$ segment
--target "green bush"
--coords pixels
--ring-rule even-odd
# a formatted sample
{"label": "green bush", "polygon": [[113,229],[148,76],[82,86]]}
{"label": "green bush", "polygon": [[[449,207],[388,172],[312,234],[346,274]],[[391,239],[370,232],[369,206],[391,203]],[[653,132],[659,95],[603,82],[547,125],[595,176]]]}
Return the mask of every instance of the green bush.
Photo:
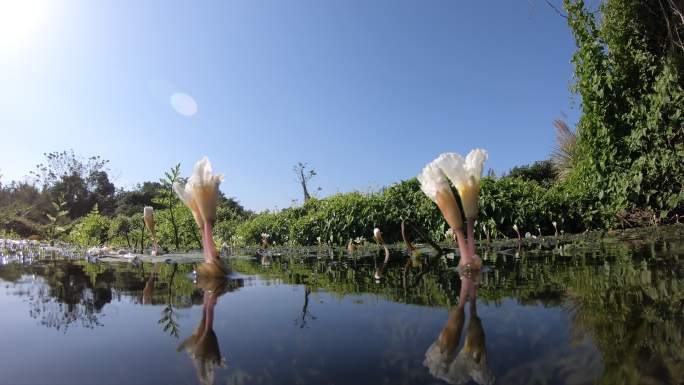
{"label": "green bush", "polygon": [[111,219],[100,214],[96,204],[89,214],[77,221],[69,234],[69,240],[74,243],[85,246],[100,246],[106,244],[109,239],[109,230],[111,223]]}
{"label": "green bush", "polygon": [[617,214],[624,211],[647,210],[663,217],[674,211],[681,212],[684,199],[684,82],[683,74],[684,50],[677,48],[676,39],[669,28],[681,29],[684,25],[673,9],[642,0],[609,0],[601,3],[599,16],[587,8],[583,0],[566,0],[565,5],[568,12],[568,23],[575,37],[578,49],[573,58],[576,79],[575,90],[581,97],[583,114],[577,126],[579,162],[564,187],[586,197],[586,190],[594,195],[581,203],[589,203],[588,210],[596,212],[591,221],[606,227],[617,226]]}
{"label": "green bush", "polygon": [[[262,233],[268,233],[276,243],[311,245],[320,242],[343,245],[360,235],[371,241],[373,228],[378,227],[383,231],[383,236],[387,242],[401,242],[400,226],[402,219],[409,219],[427,231],[434,240],[442,240],[448,227],[435,204],[423,194],[416,179],[412,179],[391,186],[376,193],[366,193],[354,192],[334,195],[324,199],[312,199],[301,207],[285,209],[279,212],[263,212],[237,225],[233,242],[239,244],[258,244]],[[562,186],[543,187],[536,181],[505,177],[500,179],[485,177],[482,181],[480,200],[481,212],[478,222],[485,223],[494,236],[514,236],[513,224],[517,225],[522,233],[528,231],[536,235],[540,231],[545,235],[554,234],[552,222],[557,221],[559,230],[578,231],[586,228],[593,223],[594,211],[581,209],[575,202],[584,198],[563,190]],[[478,226],[481,235],[482,227]]]}

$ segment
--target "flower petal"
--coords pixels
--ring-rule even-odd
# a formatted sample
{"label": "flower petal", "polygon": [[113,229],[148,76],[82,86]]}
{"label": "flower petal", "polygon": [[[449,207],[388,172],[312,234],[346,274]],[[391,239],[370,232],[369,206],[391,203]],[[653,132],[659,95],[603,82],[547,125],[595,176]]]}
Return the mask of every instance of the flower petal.
{"label": "flower petal", "polygon": [[188,185],[184,186],[180,183],[177,182],[173,184],[173,189],[176,194],[183,203],[187,206],[189,206],[191,201],[192,201],[192,195],[191,191],[188,187],[190,186]]}
{"label": "flower petal", "polygon": [[465,168],[468,175],[474,177],[478,182],[481,178],[483,169],[484,162],[488,159],[488,154],[486,150],[482,149],[473,149],[467,154],[465,161]]}
{"label": "flower petal", "polygon": [[449,189],[450,188],[444,175],[440,169],[436,165],[434,161],[424,167],[421,174],[416,177],[420,183],[422,192],[432,200],[436,202],[437,191],[445,188]]}
{"label": "flower petal", "polygon": [[434,162],[447,177],[457,188],[467,182],[468,176],[464,167],[464,161],[460,154],[454,153],[443,153]]}

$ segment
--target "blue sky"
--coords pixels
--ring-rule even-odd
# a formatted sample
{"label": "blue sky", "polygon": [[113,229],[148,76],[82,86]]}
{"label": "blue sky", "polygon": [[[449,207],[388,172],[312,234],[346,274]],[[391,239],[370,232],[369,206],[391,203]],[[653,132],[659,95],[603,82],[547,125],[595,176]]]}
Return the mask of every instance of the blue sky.
{"label": "blue sky", "polygon": [[[553,120],[566,113],[571,124],[578,120],[579,99],[571,95],[573,40],[565,21],[541,0],[491,2],[487,1],[313,0],[177,1],[28,1],[0,6],[0,51],[0,172],[4,181],[20,179],[42,159],[42,153],[72,148],[83,156],[98,154],[110,161],[111,174],[117,186],[129,188],[139,182],[158,179],[173,164],[181,162],[184,176],[189,174],[196,159],[208,155],[217,171],[227,175],[221,189],[252,210],[283,208],[302,196],[291,169],[297,161],[309,162],[319,174],[311,183],[324,195],[355,190],[372,190],[417,175],[423,166],[442,152],[453,151],[464,154],[476,147],[486,148],[491,155],[486,165],[500,174],[514,166],[548,158],[554,142]],[[185,93],[196,101],[197,112],[183,116],[170,103],[173,93]],[[186,114],[194,112],[192,105],[182,104]]]}

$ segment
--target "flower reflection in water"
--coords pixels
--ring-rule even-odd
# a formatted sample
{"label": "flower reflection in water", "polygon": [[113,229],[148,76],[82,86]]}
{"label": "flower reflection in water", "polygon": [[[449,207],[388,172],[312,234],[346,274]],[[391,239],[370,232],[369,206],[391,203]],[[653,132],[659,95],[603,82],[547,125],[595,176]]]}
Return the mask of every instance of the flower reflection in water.
{"label": "flower reflection in water", "polygon": [[[452,384],[465,384],[472,380],[481,385],[494,383],[495,378],[492,372],[487,366],[487,357],[485,345],[485,335],[481,320],[477,315],[476,302],[477,287],[480,276],[480,272],[469,272],[461,275],[461,287],[458,306],[449,315],[447,322],[436,340],[426,351],[424,364],[433,376]],[[461,350],[457,353],[465,320],[465,305],[470,301],[470,317],[466,331],[465,341]]]}
{"label": "flower reflection in water", "polygon": [[143,304],[152,304],[152,299],[154,295],[154,287],[156,278],[159,268],[159,264],[154,263],[152,269],[143,289],[143,296],[142,300]]}
{"label": "flower reflection in water", "polygon": [[[378,245],[384,249],[384,257],[383,261],[380,266],[376,266],[374,274],[374,278],[378,284],[384,275],[384,271],[389,261],[390,257],[389,250],[385,244],[383,239],[381,230],[375,227],[374,232],[374,237]],[[375,264],[375,258],[374,261]]]}
{"label": "flower reflection in water", "polygon": [[214,376],[216,368],[226,368],[226,361],[221,355],[220,349],[217,337],[213,329],[214,313],[214,309],[217,303],[218,297],[238,287],[242,286],[242,280],[230,280],[224,277],[217,278],[201,277],[198,286],[204,290],[202,317],[197,327],[192,335],[185,340],[178,346],[177,351],[185,350],[192,360],[197,372],[198,378],[201,384],[214,384]]}

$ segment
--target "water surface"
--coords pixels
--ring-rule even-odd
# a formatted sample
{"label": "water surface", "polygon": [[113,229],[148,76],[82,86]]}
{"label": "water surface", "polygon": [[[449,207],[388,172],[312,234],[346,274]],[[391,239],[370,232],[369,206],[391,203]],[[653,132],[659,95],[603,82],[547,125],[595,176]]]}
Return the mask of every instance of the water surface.
{"label": "water surface", "polygon": [[416,258],[394,251],[386,265],[381,251],[350,256],[341,251],[282,256],[230,258],[235,272],[226,280],[196,280],[193,263],[119,263],[41,255],[4,250],[0,270],[0,341],[0,384],[197,384],[466,384],[680,384],[684,379],[684,354],[682,347],[684,328],[684,243],[676,236],[585,245],[489,250],[487,270],[479,276],[460,276],[452,259],[425,254]]}

